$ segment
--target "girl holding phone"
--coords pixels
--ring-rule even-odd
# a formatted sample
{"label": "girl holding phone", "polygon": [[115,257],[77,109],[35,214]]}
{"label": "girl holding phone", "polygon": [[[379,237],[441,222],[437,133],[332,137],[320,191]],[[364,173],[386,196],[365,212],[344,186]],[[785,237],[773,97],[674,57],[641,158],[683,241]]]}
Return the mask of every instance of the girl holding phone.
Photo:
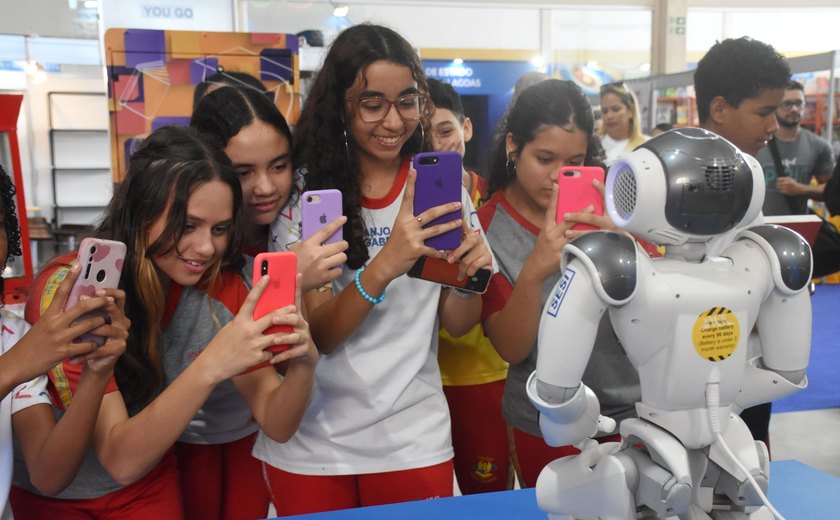
{"label": "girl holding phone", "polygon": [[[7,501],[12,477],[13,439],[22,459],[32,468],[32,482],[42,494],[51,495],[59,493],[71,482],[81,465],[90,442],[102,398],[116,360],[125,349],[128,323],[121,309],[121,293],[115,290],[107,297],[104,291],[64,309],[70,291],[80,272],[79,266],[74,266],[63,283],[57,287],[55,302],[47,311],[45,319],[31,327],[21,318],[5,308],[3,301],[3,278],[0,277],[0,408],[0,517],[7,518],[9,514]],[[0,165],[0,272],[14,257],[22,255],[21,238],[15,206],[15,185]],[[57,421],[50,405],[47,372],[66,358],[75,359],[81,373],[77,405]],[[81,335],[93,331],[107,340],[100,346],[91,341],[74,341]],[[83,318],[90,311],[102,311],[102,316]]]}
{"label": "girl holding phone", "polygon": [[[256,321],[250,316],[266,283],[261,282],[249,293],[240,277],[242,200],[240,184],[226,157],[189,128],[164,127],[150,134],[130,159],[127,176],[117,189],[96,236],[129,244],[120,285],[125,293],[125,313],[132,321],[127,350],[117,363],[114,382],[108,388],[95,429],[93,451],[75,480],[57,499],[45,498],[32,489],[25,471],[16,475],[12,501],[16,518],[62,517],[72,512],[84,518],[116,513],[121,518],[184,518],[176,461],[172,448],[176,441],[207,445],[225,444],[229,455],[220,471],[201,477],[206,501],[215,505],[216,511],[186,511],[187,517],[218,518],[265,518],[268,505],[259,466],[249,455],[258,423],[267,434],[281,442],[293,434],[310,394],[317,354],[298,306],[282,308]],[[28,314],[35,321],[50,298],[51,282],[64,273],[66,258],[58,258],[37,279],[43,296],[29,299]],[[79,368],[65,362],[52,376],[64,407],[79,394],[72,381]],[[291,334],[263,335],[270,325],[292,325]],[[282,385],[271,365],[289,361]],[[288,343],[293,348],[273,356],[265,348]]]}
{"label": "girl holding phone", "polygon": [[243,273],[250,282],[254,255],[267,251],[294,251],[298,257],[298,268],[303,275],[303,290],[323,286],[338,276],[346,259],[347,242],[342,241],[332,244],[321,244],[345,223],[343,215],[330,222],[308,240],[301,241],[301,212],[299,199],[303,190],[302,172],[293,170],[291,152],[292,137],[288,124],[278,109],[262,92],[249,88],[226,86],[214,90],[203,97],[193,113],[190,124],[220,147],[231,161],[241,181],[245,216],[243,251],[247,257]]}
{"label": "girl holding phone", "polygon": [[[349,245],[346,266],[329,291],[309,291],[306,300],[313,336],[323,354],[317,368],[313,398],[297,433],[285,444],[267,443],[261,434],[253,453],[263,461],[279,516],[452,495],[453,474],[449,419],[436,359],[438,319],[451,333],[462,334],[478,321],[480,298],[463,299],[433,283],[405,275],[421,254],[460,260],[467,275],[492,264],[492,257],[481,236],[460,220],[424,229],[422,224],[455,210],[469,215],[474,211],[465,190],[461,202],[437,206],[414,216],[413,211],[415,173],[410,167],[412,155],[425,147],[431,109],[422,65],[412,46],[392,29],[363,23],[347,29],[335,39],[313,84],[295,130],[294,161],[306,168],[306,189],[341,189],[346,217],[343,234]],[[424,240],[461,227],[466,235],[458,249],[442,253],[424,245]]]}
{"label": "girl holding phone", "polygon": [[[559,270],[563,246],[570,240],[588,231],[571,229],[576,224],[587,224],[604,230],[614,227],[607,217],[593,214],[591,205],[583,212],[567,214],[557,220],[558,187],[557,180],[561,166],[586,166],[593,128],[592,110],[582,91],[572,81],[546,80],[523,90],[501,126],[503,130],[495,144],[488,180],[489,200],[477,212],[499,263],[500,272],[494,275],[483,298],[482,320],[488,337],[502,358],[510,364],[503,396],[502,411],[511,433],[514,465],[522,487],[533,487],[540,471],[549,461],[578,451],[571,447],[551,448],[543,441],[538,423],[538,414],[526,395],[525,382],[536,367],[536,341],[542,310],[551,289],[563,273]],[[640,394],[638,378],[612,332],[609,317],[604,315],[591,362],[584,377],[598,395],[605,414],[619,419],[634,414],[633,404]]]}

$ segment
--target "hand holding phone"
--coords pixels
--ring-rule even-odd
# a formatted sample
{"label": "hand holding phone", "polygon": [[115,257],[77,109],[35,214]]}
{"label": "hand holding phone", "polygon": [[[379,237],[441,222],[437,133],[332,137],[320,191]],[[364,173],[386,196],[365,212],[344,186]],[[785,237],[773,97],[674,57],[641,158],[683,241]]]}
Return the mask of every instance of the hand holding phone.
{"label": "hand holding phone", "polygon": [[[342,195],[340,191],[335,189],[304,191],[301,201],[301,222],[302,240],[306,240],[318,231],[343,214]],[[339,242],[344,239],[341,227],[327,239],[324,244]]]}
{"label": "hand holding phone", "polygon": [[463,280],[458,280],[459,267],[458,263],[450,263],[445,259],[421,256],[408,272],[408,276],[438,283],[446,286],[480,294],[486,292],[492,273],[489,269],[479,268],[473,276],[466,276]]}
{"label": "hand holding phone", "polygon": [[[560,169],[558,177],[558,195],[556,219],[556,223],[560,224],[564,219],[564,214],[581,212],[591,204],[594,208],[593,214],[604,215],[603,207],[604,201],[602,195],[593,184],[593,179],[603,183],[605,175],[603,168],[593,166],[565,166]],[[593,230],[598,228],[588,224],[577,223],[571,228],[577,230]]]}
{"label": "hand holding phone", "polygon": [[[295,297],[297,266],[297,258],[294,252],[270,252],[258,254],[255,259],[253,274],[253,284],[256,285],[263,276],[269,275],[269,283],[263,291],[255,307],[252,317],[256,320],[276,310],[287,306],[294,305]],[[271,325],[262,334],[287,333],[292,332],[292,327],[288,325]],[[283,352],[288,349],[290,345],[273,345],[265,350],[275,353]]]}
{"label": "hand holding phone", "polygon": [[[414,197],[414,215],[417,216],[431,208],[452,202],[460,202],[462,189],[461,184],[462,162],[460,154],[456,152],[428,152],[415,155],[414,160],[414,167],[417,173]],[[461,244],[461,228],[456,228],[425,240],[427,246],[439,250],[450,250],[455,249]],[[424,224],[423,228],[453,221],[461,217],[460,212],[451,212]]]}
{"label": "hand holding phone", "polygon": [[[76,304],[81,296],[93,297],[98,289],[114,289],[118,287],[126,251],[126,246],[123,242],[93,238],[86,238],[81,241],[77,256],[77,260],[81,267],[81,271],[72,288],[65,306],[65,310]],[[105,344],[105,337],[89,333],[85,333],[77,339],[81,341],[91,341],[99,345]],[[104,316],[107,322],[108,317],[103,310],[96,310],[81,316],[84,318],[92,316]]]}

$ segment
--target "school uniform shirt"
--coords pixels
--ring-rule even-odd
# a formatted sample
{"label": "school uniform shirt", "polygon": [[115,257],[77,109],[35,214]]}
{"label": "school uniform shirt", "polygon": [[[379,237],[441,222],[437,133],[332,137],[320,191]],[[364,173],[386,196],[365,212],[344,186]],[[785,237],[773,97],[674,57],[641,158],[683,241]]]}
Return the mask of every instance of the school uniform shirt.
{"label": "school uniform shirt", "polygon": [[[28,382],[21,384],[16,387],[0,401],[0,520],[8,520],[12,518],[11,509],[8,502],[8,497],[12,478],[13,464],[13,448],[12,415],[31,406],[41,404],[50,404],[49,394],[47,390],[48,378],[43,375]],[[5,355],[30,328],[24,320],[4,308],[0,312],[0,355]]]}
{"label": "school uniform shirt", "polygon": [[[246,298],[248,290],[243,279],[237,272],[225,271],[208,293],[193,287],[184,287],[172,282],[168,291],[160,348],[166,386],[170,385],[204,349],[223,326],[232,320]],[[230,379],[218,384],[190,422],[178,441],[193,444],[218,444],[235,441],[257,431],[258,427],[246,402]]]}
{"label": "school uniform shirt", "polygon": [[[507,375],[508,365],[498,354],[485,334],[482,326],[478,324],[466,334],[457,338],[451,336],[445,329],[441,328],[439,334],[439,351],[438,360],[442,376],[443,386],[468,386],[479,385],[504,380]],[[476,208],[480,206],[482,198],[486,196],[486,188],[484,180],[474,172],[470,172],[471,182],[470,198]]]}
{"label": "school uniform shirt", "polygon": [[301,240],[302,233],[301,228],[301,207],[300,200],[304,187],[304,178],[307,171],[305,167],[296,169],[294,173],[292,193],[287,203],[280,212],[274,222],[270,225],[269,242],[268,247],[270,251],[289,251],[292,245]]}
{"label": "school uniform shirt", "polygon": [[[452,458],[449,415],[437,362],[439,284],[402,275],[387,285],[384,301],[372,307],[365,320],[343,344],[331,354],[321,356],[316,368],[314,387],[309,404],[297,433],[286,443],[273,442],[260,431],[253,453],[255,457],[287,472],[309,475],[347,475],[386,472],[420,468],[442,463]],[[410,160],[404,160],[390,193],[380,199],[360,199],[365,230],[365,241],[372,259],[379,253],[388,240],[402,200]],[[333,282],[336,293],[348,286],[353,290],[355,271],[345,266],[341,275]],[[462,189],[462,202],[471,222],[477,226],[475,211],[466,191]]]}

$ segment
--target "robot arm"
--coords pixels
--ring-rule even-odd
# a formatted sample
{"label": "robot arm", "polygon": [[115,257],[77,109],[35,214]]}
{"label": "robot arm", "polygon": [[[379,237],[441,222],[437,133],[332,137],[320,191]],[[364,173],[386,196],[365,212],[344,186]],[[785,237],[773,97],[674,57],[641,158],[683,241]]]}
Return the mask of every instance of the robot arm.
{"label": "robot arm", "polygon": [[636,251],[634,241],[623,234],[608,232],[593,232],[576,239],[565,247],[566,260],[570,259],[562,277],[555,286],[545,306],[539,328],[537,370],[528,378],[527,387],[529,398],[540,413],[540,426],[547,444],[554,446],[576,444],[595,435],[598,430],[613,431],[616,422],[599,415],[600,405],[594,393],[580,382],[593,349],[600,320],[609,305],[622,305],[636,293]]}
{"label": "robot arm", "polygon": [[739,238],[753,241],[763,250],[769,262],[774,286],[762,304],[757,317],[757,337],[751,337],[752,341],[758,340],[758,353],[748,361],[740,394],[736,401],[737,407],[744,408],[780,398],[805,388],[807,384],[805,373],[810,355],[811,335],[811,306],[810,297],[806,289],[811,277],[812,261],[810,248],[801,236],[783,227],[765,225],[751,228],[740,233]]}

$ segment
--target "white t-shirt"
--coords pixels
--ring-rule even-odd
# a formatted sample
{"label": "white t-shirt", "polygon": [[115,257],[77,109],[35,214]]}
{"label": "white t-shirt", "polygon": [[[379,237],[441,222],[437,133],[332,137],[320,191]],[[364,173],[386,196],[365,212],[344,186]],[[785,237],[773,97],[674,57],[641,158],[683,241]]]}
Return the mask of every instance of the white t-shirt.
{"label": "white t-shirt", "polygon": [[[47,388],[48,379],[46,375],[42,375],[31,381],[18,386],[0,402],[0,520],[8,520],[12,518],[11,509],[8,503],[8,496],[11,482],[13,462],[13,451],[12,446],[13,438],[11,416],[21,410],[37,404],[51,404]],[[31,327],[21,318],[5,309],[0,309],[0,355],[5,354]]]}
{"label": "white t-shirt", "polygon": [[606,153],[606,165],[610,167],[625,150],[629,142],[629,138],[620,140],[615,140],[605,133],[600,139]]}
{"label": "white t-shirt", "polygon": [[[438,284],[402,275],[387,285],[385,301],[374,306],[358,329],[333,353],[321,356],[317,365],[313,393],[297,433],[286,443],[275,443],[260,431],[253,452],[256,458],[288,472],[310,475],[348,475],[386,472],[420,468],[441,463],[453,458],[448,408],[442,389],[437,357],[438,337],[438,306],[441,288]],[[371,258],[376,256],[388,240],[402,200],[407,167],[405,163],[389,196],[362,205],[362,215],[366,228],[365,237]],[[354,282],[355,271],[346,267],[334,283],[336,293]],[[462,190],[462,203],[472,223],[478,226],[474,208],[466,190]]]}

